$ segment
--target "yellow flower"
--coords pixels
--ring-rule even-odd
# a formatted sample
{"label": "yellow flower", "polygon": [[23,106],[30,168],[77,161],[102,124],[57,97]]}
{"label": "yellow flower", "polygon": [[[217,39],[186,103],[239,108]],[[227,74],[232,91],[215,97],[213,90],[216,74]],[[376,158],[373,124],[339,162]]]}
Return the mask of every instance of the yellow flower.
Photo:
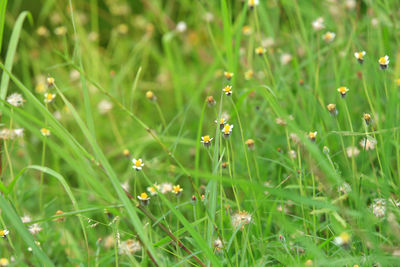
{"label": "yellow flower", "polygon": [[227,121],[223,118],[222,118],[218,121],[219,120],[215,120],[215,124],[216,123],[220,125],[220,129],[222,130],[223,129],[226,122]]}
{"label": "yellow flower", "polygon": [[155,101],[157,99],[153,92],[151,91],[147,91],[146,94],[146,98],[152,101]]}
{"label": "yellow flower", "polygon": [[310,140],[314,142],[316,138],[317,134],[317,131],[313,132],[309,132],[308,136]]}
{"label": "yellow flower", "polygon": [[204,146],[209,147],[211,145],[211,141],[214,139],[209,137],[211,136],[205,135],[207,136],[202,136],[201,139],[203,140],[200,142],[204,144]]}
{"label": "yellow flower", "polygon": [[139,159],[137,160],[134,158],[133,160],[132,158],[133,168],[134,169],[138,171],[142,170],[142,168],[144,165],[143,161],[141,160],[143,159]]}
{"label": "yellow flower", "polygon": [[1,231],[0,229],[0,237],[6,238],[9,233],[10,232],[6,229],[2,229]]}
{"label": "yellow flower", "polygon": [[0,261],[0,266],[8,266],[9,264],[9,260],[5,258],[1,258]]}
{"label": "yellow flower", "polygon": [[52,77],[48,77],[47,80],[48,87],[50,87],[54,85],[55,81],[56,80]]}
{"label": "yellow flower", "polygon": [[228,136],[232,133],[233,125],[225,124],[223,129],[222,130],[223,135],[224,133],[224,137],[230,137]]}
{"label": "yellow flower", "polygon": [[336,104],[328,104],[327,107],[328,110],[332,116],[336,116],[338,113],[337,109],[336,108]]}
{"label": "yellow flower", "polygon": [[142,193],[138,196],[137,197],[141,202],[142,206],[143,204],[144,206],[149,204],[150,197],[147,195],[148,194],[144,192]]}
{"label": "yellow flower", "polygon": [[246,80],[250,80],[252,77],[253,79],[254,73],[252,70],[247,70],[249,71],[246,71],[244,75],[245,79]]}
{"label": "yellow flower", "polygon": [[355,52],[354,55],[359,63],[362,64],[364,60],[364,57],[366,53],[365,51],[360,51],[362,52]]}
{"label": "yellow flower", "polygon": [[332,42],[335,38],[336,34],[332,32],[328,32],[323,35],[323,40],[327,43],[328,43]]}
{"label": "yellow flower", "polygon": [[380,65],[380,67],[382,70],[387,69],[388,65],[390,61],[389,62],[389,58],[386,54],[384,57],[380,57],[378,61]]}
{"label": "yellow flower", "polygon": [[250,9],[252,9],[256,6],[259,5],[259,0],[248,0],[248,5]]}
{"label": "yellow flower", "polygon": [[254,149],[254,145],[255,143],[253,139],[249,139],[245,141],[245,143],[248,147],[250,149]]}
{"label": "yellow flower", "polygon": [[157,195],[158,191],[160,190],[160,186],[156,184],[152,185],[154,186],[147,187],[147,191],[149,192],[151,196]]}
{"label": "yellow flower", "polygon": [[340,94],[342,98],[344,98],[349,90],[347,87],[342,86],[337,89],[337,90]]}
{"label": "yellow flower", "polygon": [[212,97],[214,96],[208,96],[206,100],[209,106],[212,106],[216,104],[216,102],[214,98]]}
{"label": "yellow flower", "polygon": [[252,30],[250,26],[246,25],[244,27],[243,25],[242,32],[244,35],[250,35],[252,32]]}
{"label": "yellow flower", "polygon": [[255,50],[255,53],[260,56],[261,56],[265,53],[265,49],[264,48],[260,46],[261,47],[257,47]]}
{"label": "yellow flower", "polygon": [[234,73],[230,72],[224,72],[224,75],[225,77],[228,81],[231,80],[234,75]]}
{"label": "yellow flower", "polygon": [[47,137],[51,135],[51,134],[50,130],[49,130],[45,128],[41,128],[40,131],[43,136]]}
{"label": "yellow flower", "polygon": [[369,125],[371,121],[371,115],[367,113],[364,113],[363,116],[364,119],[366,124]]}
{"label": "yellow flower", "polygon": [[44,96],[44,101],[45,103],[49,103],[53,102],[56,96],[56,94],[49,93],[45,93]]}
{"label": "yellow flower", "polygon": [[178,196],[183,190],[184,189],[179,186],[181,185],[175,185],[177,186],[173,186],[173,188],[172,192],[176,195]]}
{"label": "yellow flower", "polygon": [[223,88],[223,91],[227,96],[231,96],[232,94],[232,86],[228,85]]}
{"label": "yellow flower", "polygon": [[341,246],[343,245],[344,246],[349,244],[351,239],[349,234],[346,232],[344,232],[339,235],[340,236],[335,237],[334,242],[336,245]]}

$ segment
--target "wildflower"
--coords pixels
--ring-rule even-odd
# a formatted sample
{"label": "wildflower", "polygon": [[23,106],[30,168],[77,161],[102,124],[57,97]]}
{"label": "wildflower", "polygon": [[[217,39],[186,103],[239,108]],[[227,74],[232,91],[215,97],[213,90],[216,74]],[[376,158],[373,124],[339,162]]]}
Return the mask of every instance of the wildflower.
{"label": "wildflower", "polygon": [[280,61],[282,65],[286,65],[292,61],[292,55],[288,53],[283,53],[280,58]]}
{"label": "wildflower", "polygon": [[344,98],[349,90],[347,87],[342,86],[337,89],[337,90],[340,94],[342,98]]}
{"label": "wildflower", "polygon": [[368,151],[369,150],[374,150],[377,143],[376,139],[373,138],[369,136],[365,137],[367,138],[363,138],[360,142],[360,145],[363,149]]}
{"label": "wildflower", "polygon": [[124,35],[128,33],[129,29],[129,28],[126,24],[122,23],[122,24],[117,25],[116,30],[120,35]]}
{"label": "wildflower", "polygon": [[201,139],[202,139],[201,143],[203,143],[205,147],[209,147],[211,145],[211,141],[214,139],[209,137],[211,136],[205,135],[207,136],[202,136]]}
{"label": "wildflower", "polygon": [[348,194],[349,193],[352,191],[351,187],[348,183],[344,182],[343,184],[338,187],[338,191],[344,194]]}
{"label": "wildflower", "polygon": [[295,150],[292,150],[288,151],[288,154],[291,159],[295,159],[297,156],[296,151]]}
{"label": "wildflower", "polygon": [[37,83],[35,87],[35,92],[41,94],[45,92],[46,90],[45,84],[40,82],[41,83]]}
{"label": "wildflower", "polygon": [[157,195],[157,193],[160,189],[160,186],[156,184],[152,185],[154,186],[147,187],[147,191],[149,192],[151,196]]}
{"label": "wildflower", "polygon": [[262,46],[263,47],[267,48],[271,47],[275,45],[275,41],[273,37],[268,37],[264,39],[263,38],[261,42]]}
{"label": "wildflower", "polygon": [[363,64],[364,60],[364,55],[365,57],[366,53],[365,51],[360,51],[362,52],[355,52],[354,55],[356,58],[359,64]]}
{"label": "wildflower", "polygon": [[100,114],[105,114],[109,112],[113,107],[113,105],[110,101],[106,100],[101,100],[103,101],[100,101],[97,107],[98,107],[98,110]]}
{"label": "wildflower", "polygon": [[322,37],[325,42],[328,43],[332,42],[335,38],[336,34],[332,32],[327,32],[322,36],[324,37]]}
{"label": "wildflower", "polygon": [[213,242],[213,246],[214,248],[216,253],[220,253],[223,248],[223,243],[220,238],[218,238]]}
{"label": "wildflower", "polygon": [[312,22],[312,26],[315,31],[317,31],[321,30],[325,28],[324,21],[325,20],[321,17],[318,18],[314,21]]}
{"label": "wildflower", "polygon": [[323,153],[325,154],[329,154],[330,153],[330,149],[326,146],[324,146],[323,149]]}
{"label": "wildflower", "polygon": [[183,190],[184,189],[179,186],[181,185],[175,185],[177,186],[173,186],[173,188],[172,192],[177,196],[179,196]]}
{"label": "wildflower", "polygon": [[34,234],[38,234],[41,230],[42,232],[42,228],[38,225],[40,224],[37,223],[30,225],[28,229],[30,233],[34,235]]}
{"label": "wildflower", "polygon": [[22,217],[21,218],[22,223],[27,223],[31,222],[31,217],[27,215],[26,215]]}
{"label": "wildflower", "polygon": [[253,139],[249,139],[245,141],[245,143],[251,151],[252,150],[254,149],[254,145],[255,143]]}
{"label": "wildflower", "polygon": [[163,194],[165,194],[172,191],[173,187],[171,183],[162,183],[160,186],[160,192]]}
{"label": "wildflower", "polygon": [[248,0],[248,5],[250,9],[253,9],[254,7],[259,5],[259,0]]}
{"label": "wildflower", "polygon": [[67,32],[67,28],[64,26],[60,26],[54,29],[54,33],[58,36],[62,36],[66,34]]}
{"label": "wildflower", "polygon": [[215,120],[215,123],[219,124],[221,131],[223,129],[225,124],[226,124],[226,120],[223,118],[222,118],[218,121],[219,120]]}
{"label": "wildflower", "polygon": [[233,126],[234,125],[225,124],[223,130],[222,128],[222,132],[226,138],[229,137],[232,132]]}
{"label": "wildflower", "polygon": [[313,261],[310,259],[308,259],[305,263],[306,266],[312,266],[313,265]]}
{"label": "wildflower", "polygon": [[150,197],[147,195],[148,194],[144,192],[142,193],[138,196],[136,197],[140,200],[141,204],[141,205],[145,206],[149,204]]}
{"label": "wildflower", "polygon": [[293,142],[293,143],[298,144],[300,143],[300,140],[298,136],[296,136],[298,135],[294,133],[290,133],[290,137]]}
{"label": "wildflower", "polygon": [[39,36],[46,37],[49,35],[49,32],[47,28],[43,26],[41,26],[37,28],[36,32]]}
{"label": "wildflower", "polygon": [[315,142],[316,137],[317,135],[317,131],[313,132],[309,132],[308,136],[311,141],[314,142]]}
{"label": "wildflower", "polygon": [[286,126],[287,125],[286,121],[282,118],[279,117],[275,119],[276,124],[280,125],[281,126]]}
{"label": "wildflower", "polygon": [[207,22],[212,22],[214,19],[214,15],[210,12],[208,12],[204,14],[204,20]]}
{"label": "wildflower", "polygon": [[49,77],[46,79],[48,87],[50,87],[54,85],[55,83],[55,79],[53,77]]}
{"label": "wildflower", "polygon": [[56,96],[56,94],[49,93],[45,93],[44,96],[44,101],[45,103],[49,103],[53,102]]}
{"label": "wildflower", "polygon": [[384,57],[380,57],[378,61],[380,65],[380,68],[383,70],[387,69],[388,66],[390,61],[389,62],[389,58],[386,54]]}
{"label": "wildflower", "polygon": [[24,104],[25,100],[23,99],[22,95],[17,93],[15,93],[11,94],[11,95],[7,97],[7,102],[11,105],[17,107],[22,106]]}
{"label": "wildflower", "polygon": [[40,131],[43,136],[47,137],[51,135],[51,134],[50,130],[49,130],[45,128],[41,128]]}
{"label": "wildflower", "polygon": [[378,199],[374,199],[372,206],[372,209],[373,213],[376,217],[381,218],[385,216],[386,206],[386,200],[381,198],[376,198]]}
{"label": "wildflower", "polygon": [[123,155],[126,157],[129,157],[130,155],[130,151],[128,149],[124,149],[123,151]]}
{"label": "wildflower", "polygon": [[231,96],[232,94],[232,86],[228,85],[226,86],[222,89],[224,93],[228,96]]}
{"label": "wildflower", "polygon": [[131,255],[141,250],[142,248],[140,242],[132,239],[128,239],[128,240],[121,242],[120,242],[118,247],[119,249],[119,254]]}
{"label": "wildflower", "polygon": [[9,260],[5,258],[1,258],[0,261],[0,266],[8,266],[9,264]]}
{"label": "wildflower", "polygon": [[134,157],[134,159],[132,159],[133,165],[133,169],[134,169],[138,171],[142,170],[142,168],[144,165],[143,161],[141,160],[143,159],[138,159],[137,161]]}
{"label": "wildflower", "polygon": [[356,6],[356,1],[354,0],[346,0],[345,3],[345,5],[346,9],[350,10],[354,10]]}
{"label": "wildflower", "polygon": [[234,228],[238,228],[240,225],[242,230],[243,228],[244,230],[244,225],[250,224],[252,220],[252,215],[245,211],[240,211],[232,215],[232,226],[233,224]]}
{"label": "wildflower", "polygon": [[18,128],[13,130],[13,135],[17,137],[23,137],[24,131],[24,129],[22,128]]}
{"label": "wildflower", "polygon": [[[53,220],[53,221],[57,222],[61,222],[65,221],[65,217],[58,217]],[[57,210],[55,214],[56,216],[60,216],[61,215],[65,213],[61,210]]]}
{"label": "wildflower", "polygon": [[252,77],[253,79],[254,73],[252,70],[247,70],[249,71],[246,71],[244,75],[245,79],[246,80],[250,80]]}
{"label": "wildflower", "polygon": [[186,31],[187,29],[187,24],[183,21],[179,21],[181,22],[178,22],[176,26],[176,30],[177,32],[182,33]]}
{"label": "wildflower", "polygon": [[234,73],[230,72],[224,72],[224,75],[227,80],[230,81],[234,75]]}
{"label": "wildflower", "polygon": [[336,104],[328,104],[327,107],[328,110],[332,116],[336,116],[338,114],[338,110],[336,108]]}
{"label": "wildflower", "polygon": [[225,169],[227,168],[228,164],[228,162],[223,162],[221,165],[222,168]]}
{"label": "wildflower", "polygon": [[246,25],[244,27],[243,25],[242,32],[243,34],[248,36],[249,35],[252,33],[252,30],[250,26]]}
{"label": "wildflower", "polygon": [[194,195],[192,195],[191,200],[193,204],[195,204],[197,200],[196,196]]}
{"label": "wildflower", "polygon": [[215,98],[214,100],[213,96],[208,96],[206,100],[207,100],[208,105],[211,106],[215,105],[216,103]]}
{"label": "wildflower", "polygon": [[146,94],[146,98],[150,100],[151,101],[156,101],[157,99],[153,92],[151,91],[147,91]]}
{"label": "wildflower", "polygon": [[264,48],[260,46],[261,47],[257,47],[255,50],[255,53],[260,56],[261,56],[265,53],[265,49]]}
{"label": "wildflower", "polygon": [[358,148],[354,146],[350,146],[346,148],[346,153],[349,158],[357,157],[358,156],[360,152]]}
{"label": "wildflower", "polygon": [[363,116],[364,122],[365,120],[366,125],[369,125],[371,122],[371,115],[367,113],[364,113]]}
{"label": "wildflower", "polygon": [[339,236],[335,237],[333,242],[338,246],[346,246],[350,243],[351,239],[349,234],[346,232],[342,232]]}
{"label": "wildflower", "polygon": [[4,230],[0,230],[0,237],[5,238],[7,238],[7,236],[9,233],[10,232],[6,229],[2,229]]}

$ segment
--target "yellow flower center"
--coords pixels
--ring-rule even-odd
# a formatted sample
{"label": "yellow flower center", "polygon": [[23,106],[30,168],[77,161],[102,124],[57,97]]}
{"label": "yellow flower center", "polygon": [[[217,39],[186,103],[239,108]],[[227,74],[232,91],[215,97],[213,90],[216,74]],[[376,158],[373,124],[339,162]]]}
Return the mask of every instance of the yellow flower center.
{"label": "yellow flower center", "polygon": [[347,88],[342,86],[342,88],[341,86],[338,90],[341,94],[345,94],[348,90]]}
{"label": "yellow flower center", "polygon": [[310,132],[309,134],[309,138],[314,139],[316,136],[314,132]]}
{"label": "yellow flower center", "polygon": [[4,230],[0,230],[0,236],[4,236],[5,234]]}
{"label": "yellow flower center", "polygon": [[224,89],[225,92],[230,92],[231,90],[231,86],[225,86]]}
{"label": "yellow flower center", "polygon": [[341,238],[343,243],[345,244],[349,243],[350,239],[350,235],[348,233],[344,232],[340,234],[340,238]]}
{"label": "yellow flower center", "polygon": [[179,186],[181,185],[176,185],[178,186],[174,186],[173,189],[174,193],[178,193],[182,191],[181,187]]}
{"label": "yellow flower center", "polygon": [[249,0],[248,2],[249,6],[254,6],[255,4],[255,0]]}
{"label": "yellow flower center", "polygon": [[140,160],[136,160],[135,165],[136,167],[140,167],[142,163],[142,161]]}
{"label": "yellow flower center", "polygon": [[208,136],[204,136],[203,139],[204,142],[209,142],[210,141],[210,137]]}
{"label": "yellow flower center", "polygon": [[231,125],[227,124],[224,126],[224,130],[223,130],[225,134],[228,134],[230,131],[230,126]]}
{"label": "yellow flower center", "polygon": [[379,60],[380,65],[381,64],[385,64],[387,62],[385,57],[381,57]]}
{"label": "yellow flower center", "polygon": [[224,124],[224,119],[222,117],[220,120],[220,124]]}
{"label": "yellow flower center", "polygon": [[140,198],[143,199],[147,199],[148,197],[147,193],[143,192],[145,193],[141,193]]}
{"label": "yellow flower center", "polygon": [[362,52],[358,52],[358,58],[361,59],[363,58],[363,53]]}
{"label": "yellow flower center", "polygon": [[52,100],[53,96],[53,94],[49,93],[47,95],[47,100],[50,101]]}

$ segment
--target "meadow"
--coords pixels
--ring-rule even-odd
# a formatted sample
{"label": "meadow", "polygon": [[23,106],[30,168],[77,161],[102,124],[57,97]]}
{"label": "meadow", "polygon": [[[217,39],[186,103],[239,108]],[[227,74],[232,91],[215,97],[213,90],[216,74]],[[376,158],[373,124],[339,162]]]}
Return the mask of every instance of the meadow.
{"label": "meadow", "polygon": [[400,2],[393,0],[119,0],[0,0],[0,266],[377,266],[400,266],[400,65],[397,60],[400,52]]}

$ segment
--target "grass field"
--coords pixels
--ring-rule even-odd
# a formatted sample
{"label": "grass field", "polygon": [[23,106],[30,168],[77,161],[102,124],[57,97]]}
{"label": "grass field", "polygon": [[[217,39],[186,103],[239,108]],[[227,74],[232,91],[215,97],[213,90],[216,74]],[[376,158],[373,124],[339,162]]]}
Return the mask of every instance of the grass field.
{"label": "grass field", "polygon": [[0,266],[354,266],[400,266],[400,65],[397,61],[400,51],[400,2],[393,0],[234,0],[130,0],[0,0],[0,113]]}

